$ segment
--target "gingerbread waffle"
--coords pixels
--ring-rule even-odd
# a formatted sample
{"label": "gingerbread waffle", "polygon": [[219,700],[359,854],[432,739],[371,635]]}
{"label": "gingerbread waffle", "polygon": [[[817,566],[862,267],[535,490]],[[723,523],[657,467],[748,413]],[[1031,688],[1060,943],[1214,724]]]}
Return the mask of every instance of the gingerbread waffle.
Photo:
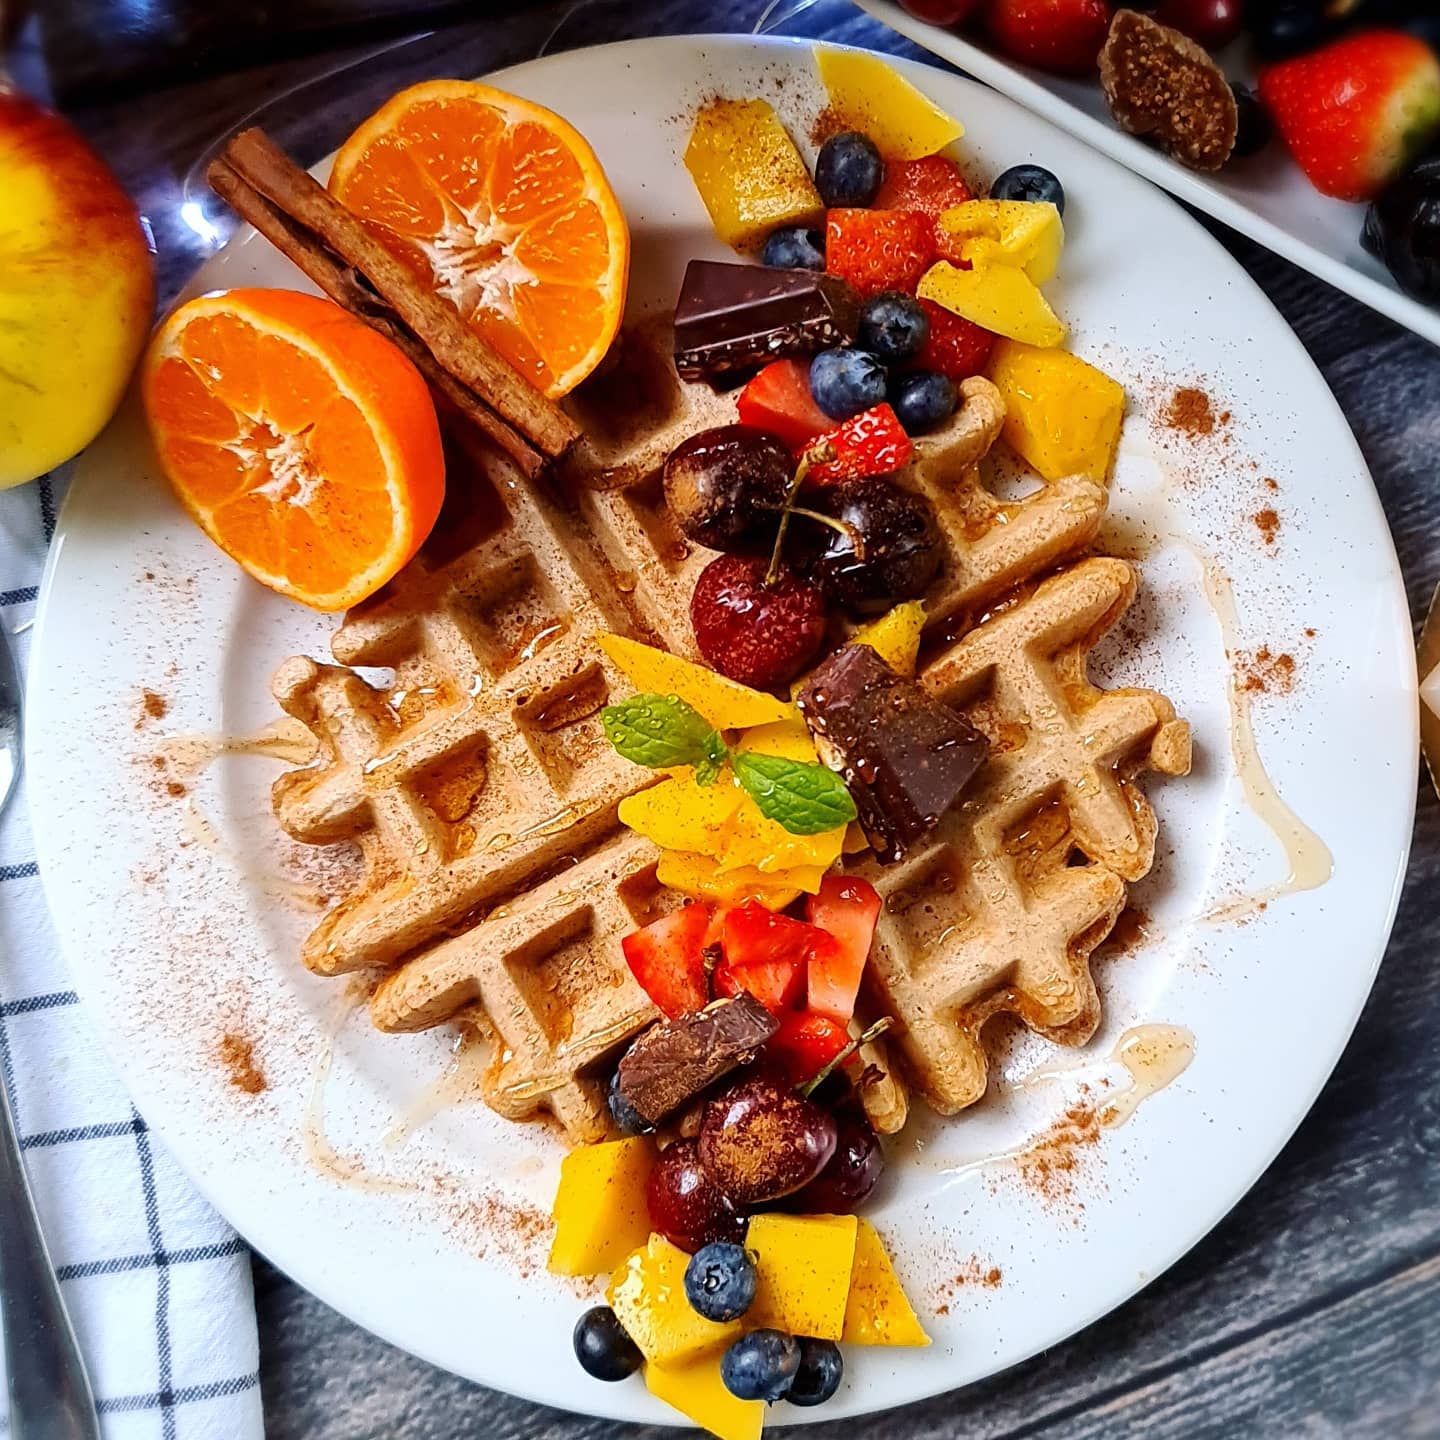
{"label": "gingerbread waffle", "polygon": [[1160,695],[1140,689],[1099,690],[1085,675],[1089,652],[1131,604],[1137,587],[1134,572],[1124,560],[1096,557],[1080,561],[1031,587],[929,661],[921,678],[928,689],[963,713],[991,742],[993,752],[960,806],[944,819],[929,844],[897,866],[864,868],[886,900],[869,969],[873,1005],[901,1021],[900,1045],[909,1078],[936,1110],[951,1114],[977,1101],[986,1089],[986,1058],[978,1033],[992,1015],[1012,1012],[1031,1028],[1060,1043],[1081,1044],[1095,1032],[1100,1012],[1088,958],[1114,924],[1126,900],[1126,883],[1143,877],[1153,864],[1156,818],[1137,780],[1147,768],[1176,776],[1190,768],[1190,730]]}
{"label": "gingerbread waffle", "polygon": [[[627,686],[592,642],[601,629],[631,633],[681,653],[694,653],[687,608],[696,575],[712,555],[688,544],[665,512],[659,471],[665,455],[686,434],[734,419],[733,400],[677,381],[664,355],[665,328],[628,335],[617,363],[570,400],[587,436],[554,481],[532,481],[494,452],[476,449],[452,462],[451,500],[429,545],[385,590],[351,612],[331,642],[336,666],[292,658],[274,677],[276,698],[318,738],[317,763],[279,778],[273,800],[282,827],[303,843],[358,842],[366,862],[362,888],[329,913],[304,945],[305,963],[324,975],[374,967],[384,973],[371,1002],[375,1024],[389,1031],[423,1030],[463,1015],[494,1037],[483,1098],[507,1117],[554,1114],[576,1142],[599,1138],[609,1124],[601,1078],[609,1061],[655,1014],[622,960],[618,937],[677,902],[655,883],[655,848],[618,825],[618,802],[654,777],[618,757],[604,740],[598,711]],[[948,425],[918,444],[916,461],[899,479],[931,497],[947,540],[948,560],[933,596],[937,618],[979,609],[1030,575],[1091,544],[1104,511],[1104,487],[1084,479],[1044,487],[1023,501],[1000,502],[984,488],[977,468],[1004,418],[997,391],[979,378],[963,386],[963,405]],[[905,1091],[876,1045],[864,1056],[879,1076],[866,1092],[877,1125],[893,1131],[906,1117]],[[921,1003],[903,985],[898,1015],[916,1028],[906,1043],[914,1073],[926,1078]],[[907,953],[898,940],[885,947],[887,977]],[[350,666],[392,671],[381,685]]]}

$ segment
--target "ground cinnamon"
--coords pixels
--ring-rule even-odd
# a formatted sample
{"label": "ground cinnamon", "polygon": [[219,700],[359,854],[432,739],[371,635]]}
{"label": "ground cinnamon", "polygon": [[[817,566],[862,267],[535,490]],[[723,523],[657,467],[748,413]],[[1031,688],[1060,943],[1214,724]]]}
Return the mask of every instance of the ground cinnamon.
{"label": "ground cinnamon", "polygon": [[1197,387],[1189,386],[1175,388],[1162,417],[1167,427],[1193,437],[1205,436],[1214,432],[1216,420],[1209,396],[1204,390]]}

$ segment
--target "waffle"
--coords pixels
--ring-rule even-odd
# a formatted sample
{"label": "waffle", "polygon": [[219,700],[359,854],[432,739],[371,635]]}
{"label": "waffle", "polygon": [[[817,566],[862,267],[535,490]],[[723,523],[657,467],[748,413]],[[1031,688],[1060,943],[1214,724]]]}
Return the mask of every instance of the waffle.
{"label": "waffle", "polygon": [[[284,830],[302,843],[358,842],[366,864],[362,888],[327,914],[303,947],[305,964],[320,974],[380,969],[371,1012],[380,1029],[414,1032],[465,1016],[494,1039],[482,1098],[501,1114],[518,1119],[553,1114],[575,1142],[599,1139],[609,1124],[602,1079],[617,1052],[656,1015],[622,960],[618,937],[677,903],[655,882],[656,849],[618,824],[618,802],[654,778],[616,755],[604,740],[597,715],[613,694],[629,689],[591,640],[598,630],[620,631],[693,655],[688,598],[710,553],[687,543],[665,511],[659,476],[664,456],[686,434],[734,419],[733,399],[675,380],[663,324],[627,334],[616,362],[569,401],[587,435],[557,478],[533,482],[488,449],[451,455],[451,499],[430,543],[388,587],[350,613],[331,641],[335,665],[294,657],[272,682],[278,702],[317,736],[318,761],[276,781],[273,806]],[[1104,511],[1105,489],[1083,478],[1044,487],[1023,501],[999,502],[980,481],[979,464],[998,432],[1004,411],[993,385],[966,381],[961,409],[943,429],[918,443],[915,461],[898,479],[930,497],[947,540],[948,562],[928,602],[938,627],[986,606],[1032,574],[1091,544]],[[911,1029],[904,1042],[910,1070],[945,1101],[934,1075],[955,1049],[955,986],[932,986],[909,971],[907,941],[894,914],[885,918],[881,996]],[[866,1105],[881,1130],[897,1130],[907,1116],[907,1091],[882,1044],[866,1047]],[[927,673],[949,694],[973,652],[962,643],[943,649]],[[1113,875],[1107,903],[1087,925],[1113,920],[1124,884]],[[1056,1008],[1039,1018],[1054,1032],[1080,1015]],[[949,1039],[927,1066],[927,1023]],[[1069,752],[1035,760],[1062,770]],[[1023,913],[1004,917],[1024,939]],[[911,889],[930,883],[910,865]],[[897,876],[876,877],[893,898]]]}
{"label": "waffle", "polygon": [[1162,696],[1141,689],[1099,690],[1085,676],[1088,653],[1128,608],[1136,591],[1135,573],[1124,560],[1097,557],[1082,560],[1029,588],[930,660],[921,677],[928,690],[960,711],[991,740],[992,755],[961,805],[944,818],[930,843],[897,866],[863,868],[885,899],[870,967],[871,1003],[902,1022],[898,1042],[909,1078],[934,1108],[947,1115],[974,1103],[986,1090],[987,1066],[979,1031],[991,1016],[1007,1011],[1053,1041],[1078,1045],[1091,1037],[1101,1014],[1088,960],[1124,908],[1127,882],[1144,876],[1152,865],[1157,822],[1137,780],[1146,769],[1182,775],[1190,766],[1190,730]]}

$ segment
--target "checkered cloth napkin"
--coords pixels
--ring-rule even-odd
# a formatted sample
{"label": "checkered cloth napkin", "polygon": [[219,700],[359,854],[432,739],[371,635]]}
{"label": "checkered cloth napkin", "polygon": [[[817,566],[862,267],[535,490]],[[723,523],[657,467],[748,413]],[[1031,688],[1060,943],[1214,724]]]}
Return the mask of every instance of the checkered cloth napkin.
{"label": "checkered cloth napkin", "polygon": [[[243,1243],[199,1196],[132,1105],[100,1047],[93,1016],[77,1000],[51,924],[37,874],[23,789],[0,822],[0,1073],[17,1121],[24,1157],[45,1233],[96,1394],[106,1440],[259,1440],[263,1433],[258,1374],[258,1347],[249,1256]],[[0,494],[0,615],[24,671],[39,580],[64,481],[56,477]],[[8,1435],[7,1410],[0,1392],[0,1436]]]}

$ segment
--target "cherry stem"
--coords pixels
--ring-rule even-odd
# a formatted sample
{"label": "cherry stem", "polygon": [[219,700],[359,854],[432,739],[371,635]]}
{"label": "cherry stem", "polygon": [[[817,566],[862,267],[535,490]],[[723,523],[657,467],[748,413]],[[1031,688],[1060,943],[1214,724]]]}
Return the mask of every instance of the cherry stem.
{"label": "cherry stem", "polygon": [[832,516],[802,506],[791,506],[791,512],[821,524],[843,535],[849,540],[857,560],[863,563],[866,557],[864,539],[858,527]]}
{"label": "cherry stem", "polygon": [[813,445],[802,453],[789,486],[781,513],[771,558],[763,582],[767,586],[773,585],[778,578],[784,539],[795,500],[812,465],[834,458],[834,448],[827,440]]}
{"label": "cherry stem", "polygon": [[894,1022],[888,1015],[875,1022],[857,1038],[853,1039],[810,1080],[797,1088],[802,1097],[809,1098],[829,1076],[859,1050],[864,1045],[872,1042],[891,1028]]}

